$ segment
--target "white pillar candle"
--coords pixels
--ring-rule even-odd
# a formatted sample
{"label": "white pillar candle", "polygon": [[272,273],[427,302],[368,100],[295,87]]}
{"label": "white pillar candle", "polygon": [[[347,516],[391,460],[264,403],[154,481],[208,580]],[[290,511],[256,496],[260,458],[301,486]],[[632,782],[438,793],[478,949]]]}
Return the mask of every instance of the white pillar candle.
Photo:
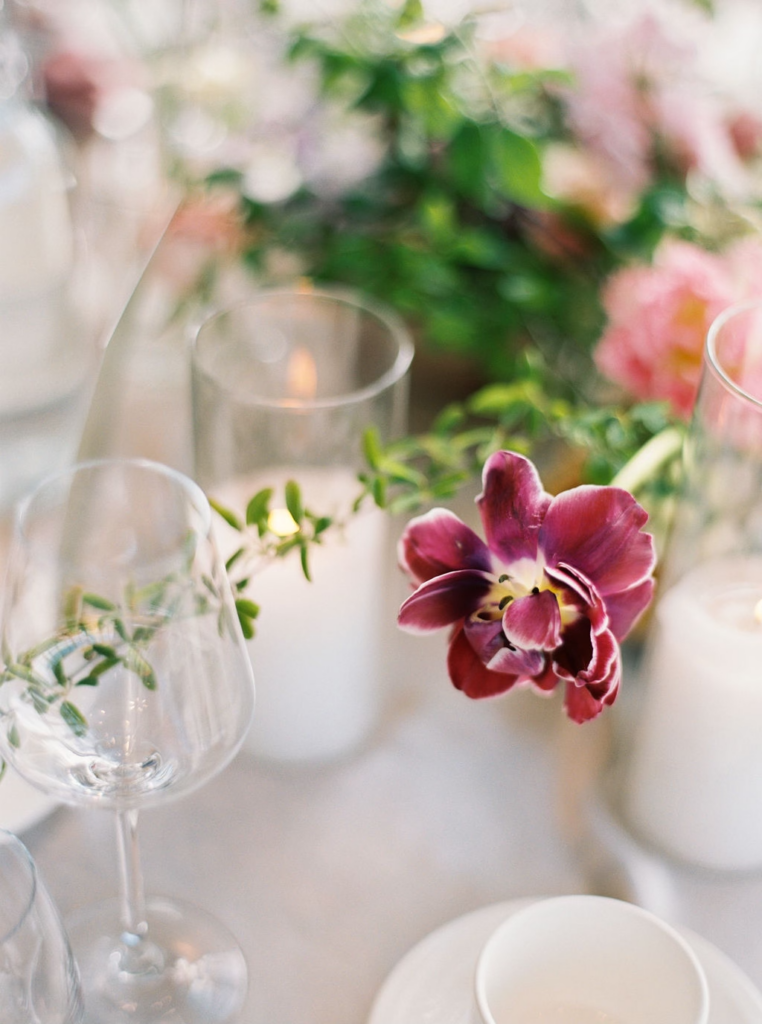
{"label": "white pillar candle", "polygon": [[630,823],[642,836],[680,859],[716,869],[748,869],[762,864],[762,622],[762,557],[717,559],[694,568],[663,596],[656,611],[656,631],[646,666],[644,706],[635,734],[623,795],[623,810]]}
{"label": "white pillar candle", "polygon": [[[310,546],[309,560],[312,583],[304,577],[297,551],[275,560],[253,575],[246,594],[262,607],[254,638],[248,642],[257,693],[254,721],[245,747],[260,756],[280,761],[304,761],[336,758],[356,748],[367,736],[376,719],[380,700],[381,636],[383,621],[388,524],[386,514],[368,504],[342,528],[332,527],[325,533],[323,543]],[[345,468],[307,469],[300,467],[233,481],[210,490],[211,496],[240,513],[259,488],[274,486],[273,509],[283,506],[283,486],[289,478],[299,482],[305,506],[316,513],[345,516],[361,488],[355,476]],[[240,536],[223,524],[219,530],[228,556],[240,542]]]}

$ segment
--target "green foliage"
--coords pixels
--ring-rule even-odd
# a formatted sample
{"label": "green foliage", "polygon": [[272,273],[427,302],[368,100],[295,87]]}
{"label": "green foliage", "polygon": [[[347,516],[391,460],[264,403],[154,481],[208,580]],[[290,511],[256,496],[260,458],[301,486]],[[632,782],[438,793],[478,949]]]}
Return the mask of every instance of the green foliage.
{"label": "green foliage", "polygon": [[[180,616],[215,614],[220,635],[229,630],[229,616],[219,585],[207,575],[201,577],[205,593],[195,592],[193,583],[173,573],[140,588],[128,585],[120,604],[72,585],[63,595],[61,602],[61,623],[56,632],[35,646],[14,656],[7,650],[3,651],[3,666],[0,672],[0,686],[17,679],[26,684],[22,696],[41,716],[55,710],[76,736],[83,736],[88,730],[87,720],[72,699],[77,688],[98,686],[105,675],[118,667],[135,676],[146,690],[154,691],[158,684],[156,674],[146,655],[151,642],[157,634]],[[257,605],[245,599],[238,599],[236,606],[245,636],[258,612]],[[15,725],[10,719],[7,725],[9,742],[16,747],[20,741]],[[229,522],[238,518],[218,506],[217,512]]]}

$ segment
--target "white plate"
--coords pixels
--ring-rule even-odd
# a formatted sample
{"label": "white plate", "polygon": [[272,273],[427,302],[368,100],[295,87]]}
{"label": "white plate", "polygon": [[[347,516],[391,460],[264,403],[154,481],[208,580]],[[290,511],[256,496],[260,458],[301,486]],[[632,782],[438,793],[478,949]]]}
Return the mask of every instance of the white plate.
{"label": "white plate", "polygon": [[[523,899],[488,906],[459,918],[435,930],[409,951],[387,977],[374,1002],[367,1024],[473,1024],[475,1008],[472,993],[473,977],[479,952],[493,930],[511,915],[535,900]],[[734,963],[709,942],[680,926],[679,931],[694,949],[706,974],[710,992],[710,1024],[762,1024],[762,995]]]}
{"label": "white plate", "polygon": [[19,834],[36,824],[49,814],[57,806],[55,801],[27,783],[9,766],[0,783],[0,828]]}

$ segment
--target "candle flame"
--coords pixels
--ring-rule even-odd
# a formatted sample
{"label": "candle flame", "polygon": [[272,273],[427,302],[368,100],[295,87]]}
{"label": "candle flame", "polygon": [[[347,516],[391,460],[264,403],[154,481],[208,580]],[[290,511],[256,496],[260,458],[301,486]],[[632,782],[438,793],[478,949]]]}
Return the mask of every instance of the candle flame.
{"label": "candle flame", "polygon": [[317,371],[315,361],[310,352],[305,348],[300,346],[293,351],[289,358],[286,372],[287,376],[287,391],[290,397],[300,399],[313,399],[317,390]]}
{"label": "candle flame", "polygon": [[281,537],[286,537],[297,533],[300,529],[298,524],[286,508],[276,508],[271,510],[268,516],[268,527],[270,531]]}
{"label": "candle flame", "polygon": [[762,597],[756,603],[754,607],[754,612],[753,614],[754,620],[757,625],[762,625]]}

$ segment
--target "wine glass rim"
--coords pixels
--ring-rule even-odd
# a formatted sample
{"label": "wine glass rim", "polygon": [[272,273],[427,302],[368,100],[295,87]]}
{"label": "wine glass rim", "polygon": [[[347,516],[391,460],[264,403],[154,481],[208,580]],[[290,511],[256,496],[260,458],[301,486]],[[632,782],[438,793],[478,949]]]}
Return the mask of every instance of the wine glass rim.
{"label": "wine glass rim", "polygon": [[707,361],[711,370],[733,393],[757,407],[762,409],[762,397],[756,397],[744,388],[728,374],[717,352],[717,346],[720,333],[727,323],[740,315],[756,309],[762,314],[762,299],[753,299],[731,305],[721,312],[714,320],[710,326],[707,335],[705,350]]}
{"label": "wine glass rim", "polygon": [[414,346],[408,330],[401,317],[388,307],[351,290],[331,287],[303,289],[296,287],[275,287],[259,289],[249,298],[213,313],[195,326],[191,336],[191,357],[195,369],[218,386],[223,386],[217,374],[202,361],[199,351],[199,338],[204,330],[216,322],[241,310],[253,307],[266,300],[289,297],[295,301],[321,299],[342,303],[370,315],[388,329],[397,346],[397,353],[391,366],[368,385],[333,396],[317,398],[280,398],[236,393],[237,399],[258,407],[307,411],[355,405],[378,395],[403,378],[410,366],[414,355]]}
{"label": "wine glass rim", "polygon": [[36,865],[29,851],[23,842],[12,832],[6,829],[0,828],[0,845],[7,845],[15,850],[29,870],[30,886],[29,896],[16,921],[6,932],[0,932],[0,946],[9,940],[18,930],[23,922],[27,917],[34,903],[37,894],[38,880]]}
{"label": "wine glass rim", "polygon": [[146,470],[174,481],[184,489],[202,518],[200,533],[204,536],[208,536],[211,530],[212,519],[211,508],[207,497],[201,487],[188,476],[162,463],[143,458],[127,457],[109,457],[76,462],[65,468],[46,476],[17,503],[15,515],[15,524],[18,535],[27,543],[29,539],[25,530],[24,525],[29,508],[37,496],[46,488],[67,478],[72,479],[81,472],[104,467],[117,467],[122,466]]}

